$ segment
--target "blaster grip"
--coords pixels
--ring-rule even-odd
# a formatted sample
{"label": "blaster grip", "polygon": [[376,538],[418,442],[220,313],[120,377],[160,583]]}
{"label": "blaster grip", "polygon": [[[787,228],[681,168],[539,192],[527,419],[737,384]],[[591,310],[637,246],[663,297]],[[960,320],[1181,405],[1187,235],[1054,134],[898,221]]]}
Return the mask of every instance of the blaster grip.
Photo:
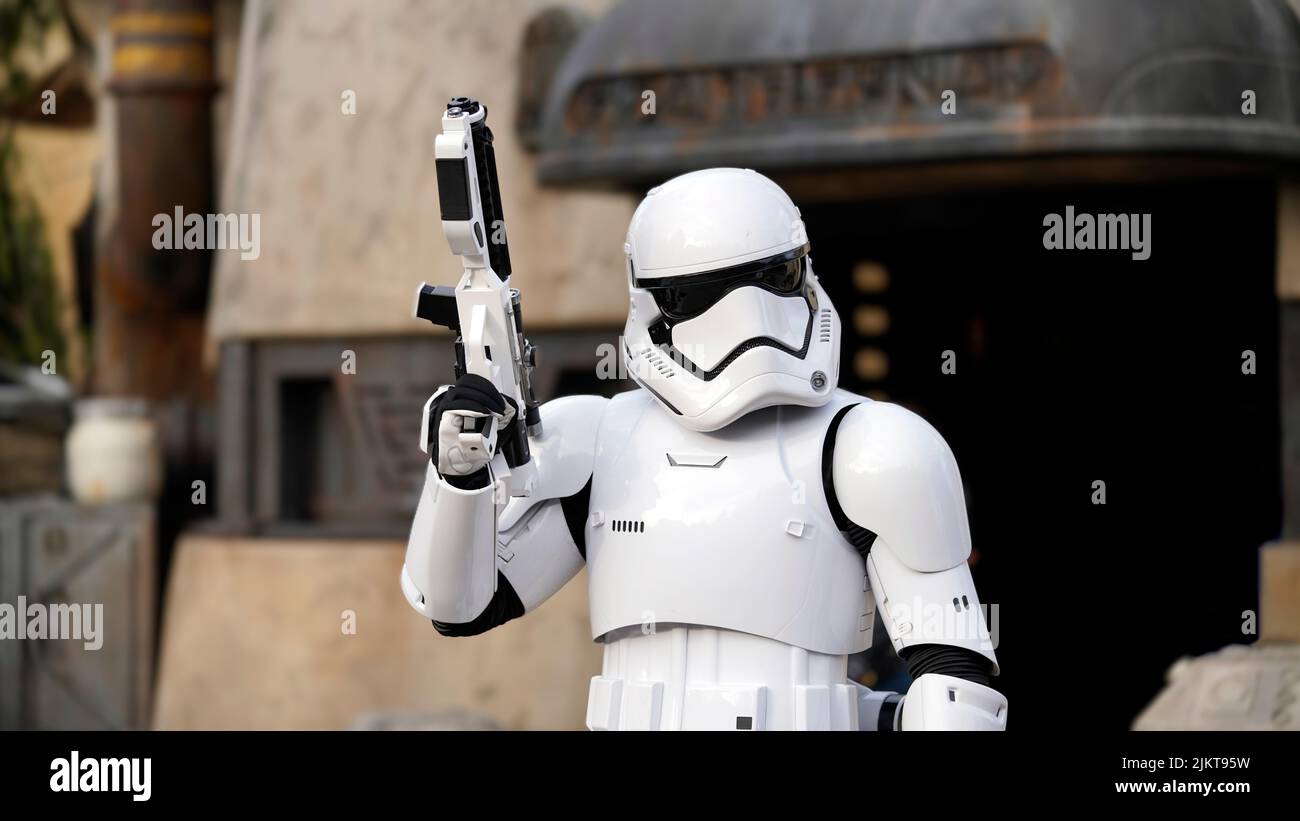
{"label": "blaster grip", "polygon": [[457,334],[454,344],[455,357],[454,370],[454,377],[457,381],[466,371],[463,339],[460,335],[460,323],[454,288],[449,286],[433,286],[422,282],[416,296],[416,301],[413,313],[416,318],[423,319],[437,326],[447,328]]}
{"label": "blaster grip", "polygon": [[[518,291],[511,288],[503,324],[511,329],[507,345],[513,390],[502,391],[516,402],[519,423],[512,427],[513,435],[500,437],[498,450],[509,468],[517,470],[531,461],[529,435],[541,435],[541,425],[537,402],[531,383],[531,373],[535,359],[535,348],[524,338]],[[422,283],[416,295],[415,316],[456,332],[455,347],[455,378],[459,379],[467,371],[465,343],[461,327],[461,307],[458,303],[456,288]],[[491,382],[498,383],[491,373],[483,373]],[[490,360],[493,354],[489,347],[484,350]]]}

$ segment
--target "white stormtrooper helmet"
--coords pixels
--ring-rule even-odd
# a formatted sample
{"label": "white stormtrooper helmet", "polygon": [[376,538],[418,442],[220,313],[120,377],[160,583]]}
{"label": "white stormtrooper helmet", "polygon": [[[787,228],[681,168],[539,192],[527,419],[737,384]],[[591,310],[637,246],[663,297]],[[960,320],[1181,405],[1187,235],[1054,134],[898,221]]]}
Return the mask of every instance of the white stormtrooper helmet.
{"label": "white stormtrooper helmet", "polygon": [[624,248],[627,259],[631,302],[622,351],[630,375],[685,427],[699,431],[717,430],[752,410],[779,404],[818,406],[828,401],[838,382],[840,320],[812,270],[807,238],[799,210],[779,185],[749,169],[715,168],[681,175],[650,191],[634,213]]}

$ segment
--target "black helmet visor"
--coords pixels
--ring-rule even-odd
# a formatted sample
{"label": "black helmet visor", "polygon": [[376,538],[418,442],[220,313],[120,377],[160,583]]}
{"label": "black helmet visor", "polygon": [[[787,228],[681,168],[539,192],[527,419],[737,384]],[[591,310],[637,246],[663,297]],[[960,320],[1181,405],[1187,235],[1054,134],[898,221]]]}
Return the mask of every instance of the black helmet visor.
{"label": "black helmet visor", "polygon": [[664,316],[671,322],[685,320],[703,313],[734,288],[751,285],[761,287],[778,294],[792,295],[800,292],[805,281],[807,253],[810,246],[806,245],[769,257],[721,269],[673,277],[640,279],[633,274],[633,286],[650,291]]}

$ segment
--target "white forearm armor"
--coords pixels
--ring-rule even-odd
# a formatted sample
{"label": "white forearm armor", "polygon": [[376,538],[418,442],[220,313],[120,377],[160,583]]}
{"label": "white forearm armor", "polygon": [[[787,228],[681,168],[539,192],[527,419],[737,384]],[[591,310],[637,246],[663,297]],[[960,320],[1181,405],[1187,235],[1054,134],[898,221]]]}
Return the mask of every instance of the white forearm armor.
{"label": "white forearm armor", "polygon": [[400,583],[408,602],[447,635],[477,634],[535,608],[577,573],[582,565],[581,528],[575,534],[565,509],[568,499],[580,497],[591,475],[592,456],[603,397],[567,397],[546,404],[547,434],[532,440],[532,458],[536,461],[537,485],[531,497],[510,498],[507,505],[497,505],[503,496],[492,480],[482,488],[463,490],[448,483],[432,463],[427,470],[426,480],[411,531]]}
{"label": "white forearm armor", "polygon": [[1005,730],[1007,701],[1003,695],[990,687],[950,675],[927,674],[919,677],[912,684],[903,700],[898,728],[905,731],[922,730],[953,730],[996,731]]}
{"label": "white forearm armor", "polygon": [[414,521],[401,577],[402,589],[411,605],[429,619],[452,623],[469,622],[486,608],[497,589],[496,548],[496,516],[493,484],[474,490],[462,490],[450,485],[430,463]]}

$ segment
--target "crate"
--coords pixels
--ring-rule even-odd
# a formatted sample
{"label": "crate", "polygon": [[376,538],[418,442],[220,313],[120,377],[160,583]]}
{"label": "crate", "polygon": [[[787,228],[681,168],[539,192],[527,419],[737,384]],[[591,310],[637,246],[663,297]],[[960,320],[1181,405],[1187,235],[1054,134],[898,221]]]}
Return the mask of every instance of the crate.
{"label": "crate", "polygon": [[102,604],[102,646],[91,651],[78,640],[0,639],[0,729],[129,729],[147,727],[155,648],[155,628],[157,605],[155,516],[151,505],[130,504],[89,507],[56,498],[19,497],[0,500],[0,602],[17,608],[19,595],[30,603]]}

